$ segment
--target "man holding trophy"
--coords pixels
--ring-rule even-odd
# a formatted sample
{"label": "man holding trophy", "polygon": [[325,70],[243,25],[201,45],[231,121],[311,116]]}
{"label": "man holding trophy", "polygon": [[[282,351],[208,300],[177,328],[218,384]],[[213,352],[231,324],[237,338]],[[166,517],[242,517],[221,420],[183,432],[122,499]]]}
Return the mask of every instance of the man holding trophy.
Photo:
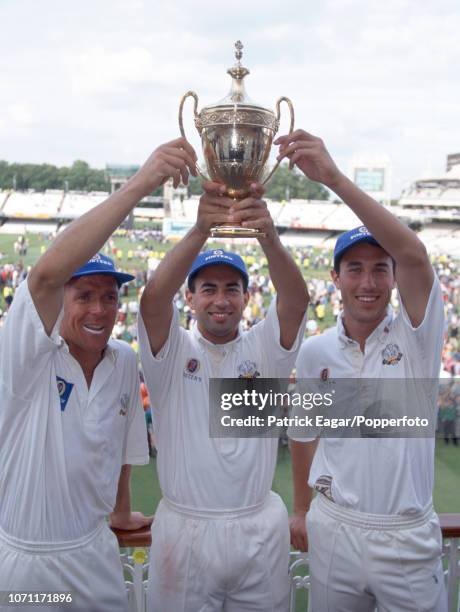
{"label": "man holding trophy", "polygon": [[[157,467],[163,498],[157,510],[153,527],[149,582],[149,612],[245,611],[284,612],[288,609],[289,528],[286,509],[279,496],[270,491],[276,462],[278,438],[211,438],[209,430],[209,378],[289,378],[304,334],[308,294],[302,275],[280,241],[262,195],[261,178],[275,130],[275,113],[247,102],[242,82],[247,70],[240,65],[241,43],[237,43],[238,64],[229,71],[233,79],[231,93],[220,103],[196,113],[197,95],[189,92],[195,99],[195,122],[201,134],[207,169],[213,180],[205,182],[194,227],[162,260],[144,290],[140,307],[139,338],[142,367],[154,408],[153,417],[158,452]],[[264,320],[243,333],[240,323],[249,298],[247,270],[241,256],[218,249],[199,253],[210,235],[257,237],[267,259],[270,276],[277,293]],[[187,277],[186,300],[196,319],[191,330],[182,329],[173,299]],[[183,137],[182,110],[184,96],[180,110],[180,126]]]}
{"label": "man holding trophy", "polygon": [[[381,610],[447,612],[441,554],[442,540],[438,517],[433,509],[432,493],[434,477],[434,437],[340,438],[301,439],[290,429],[294,481],[295,513],[291,520],[291,543],[300,550],[309,549],[312,607],[314,611],[371,612]],[[301,129],[274,142],[280,145],[279,159],[289,158],[291,167],[296,164],[308,178],[323,183],[337,194],[365,224],[339,236],[335,246],[332,279],[342,294],[343,310],[336,327],[304,342],[297,361],[297,377],[305,379],[355,379],[359,382],[380,379],[413,380],[420,395],[410,394],[410,401],[418,412],[435,417],[437,412],[437,393],[426,381],[436,381],[439,375],[444,331],[444,312],[441,286],[432,268],[425,247],[416,234],[375,201],[364,193],[340,172],[320,139]],[[388,308],[392,290],[396,285],[399,293],[400,312],[395,314]],[[310,507],[313,487],[319,492]]]}
{"label": "man holding trophy", "polygon": [[[149,587],[150,612],[220,610],[239,612],[246,610],[287,611],[289,534],[286,509],[279,496],[270,491],[276,460],[277,438],[211,438],[209,434],[209,378],[238,378],[241,374],[271,378],[289,378],[303,337],[308,295],[302,275],[280,241],[265,203],[260,199],[261,187],[253,184],[250,196],[237,202],[224,194],[225,188],[216,183],[205,183],[195,226],[164,258],[149,281],[142,296],[139,326],[140,353],[146,382],[155,407],[153,416],[158,450],[157,466],[163,495],[153,524]],[[246,332],[241,332],[240,323],[248,298],[248,273],[239,255],[218,250],[200,252],[215,224],[239,223],[262,232],[259,241],[268,261],[270,275],[277,293],[265,319]],[[173,298],[188,275],[186,298],[197,322],[189,332],[181,327]]]}

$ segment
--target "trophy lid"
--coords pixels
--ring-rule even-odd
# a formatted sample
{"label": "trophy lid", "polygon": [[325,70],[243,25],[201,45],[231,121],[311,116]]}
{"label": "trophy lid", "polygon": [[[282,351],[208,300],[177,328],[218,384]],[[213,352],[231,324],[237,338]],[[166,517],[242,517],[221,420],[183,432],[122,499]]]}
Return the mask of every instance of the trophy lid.
{"label": "trophy lid", "polygon": [[217,102],[206,107],[208,109],[226,106],[236,107],[235,106],[253,107],[271,112],[269,109],[265,109],[263,106],[252,101],[246,92],[243,79],[251,72],[241,64],[243,44],[238,40],[235,44],[235,53],[236,63],[226,71],[232,78],[232,82],[230,91],[224,98]]}

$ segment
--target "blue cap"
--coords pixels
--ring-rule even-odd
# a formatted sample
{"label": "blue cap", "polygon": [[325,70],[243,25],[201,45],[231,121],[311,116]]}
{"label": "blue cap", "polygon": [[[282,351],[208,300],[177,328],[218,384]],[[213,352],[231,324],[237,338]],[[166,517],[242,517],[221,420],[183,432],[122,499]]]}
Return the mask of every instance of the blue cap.
{"label": "blue cap", "polygon": [[341,258],[348,249],[360,243],[368,243],[377,246],[381,246],[375,239],[365,226],[360,226],[344,233],[339,236],[335,245],[334,252],[334,268],[336,268]]}
{"label": "blue cap", "polygon": [[248,273],[243,259],[237,254],[217,249],[218,250],[210,250],[199,254],[193,263],[189,272],[187,283],[188,288],[191,289],[192,282],[198,272],[207,267],[213,265],[226,265],[232,267],[240,273],[244,281],[244,290],[246,290],[249,280]]}
{"label": "blue cap", "polygon": [[91,275],[109,275],[115,278],[119,287],[124,283],[131,281],[135,278],[133,275],[117,271],[113,260],[109,257],[101,253],[97,253],[85,264],[76,271],[71,277],[74,278]]}

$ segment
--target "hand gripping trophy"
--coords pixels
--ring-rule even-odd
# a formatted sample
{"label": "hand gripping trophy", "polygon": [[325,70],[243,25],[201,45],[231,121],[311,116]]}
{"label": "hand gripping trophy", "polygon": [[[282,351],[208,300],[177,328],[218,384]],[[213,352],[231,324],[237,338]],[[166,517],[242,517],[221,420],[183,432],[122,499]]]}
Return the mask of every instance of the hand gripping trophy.
{"label": "hand gripping trophy", "polygon": [[[251,182],[267,183],[278,166],[279,161],[270,172],[266,168],[272,142],[279,127],[280,113],[280,103],[285,100],[290,110],[290,134],[294,129],[294,111],[291,101],[285,97],[280,97],[276,103],[276,113],[251,101],[246,93],[243,79],[250,71],[241,64],[243,44],[238,40],[235,45],[236,64],[226,72],[232,77],[231,89],[227,96],[217,103],[205,107],[198,113],[198,95],[193,91],[188,91],[181,99],[179,110],[179,124],[181,135],[185,138],[183,123],[183,108],[186,97],[194,97],[194,113],[195,125],[201,137],[205,162],[210,179],[225,184],[230,197],[237,199],[245,198],[249,194]],[[211,228],[212,237],[256,237],[261,234],[259,230],[237,226],[224,225]],[[202,177],[209,180],[198,166],[197,170]]]}

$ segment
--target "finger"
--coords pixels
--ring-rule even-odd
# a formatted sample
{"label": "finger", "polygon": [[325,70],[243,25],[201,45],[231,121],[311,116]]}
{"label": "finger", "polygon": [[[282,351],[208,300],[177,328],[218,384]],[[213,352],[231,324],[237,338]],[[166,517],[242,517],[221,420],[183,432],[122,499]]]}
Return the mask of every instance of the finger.
{"label": "finger", "polygon": [[269,211],[259,208],[251,208],[233,212],[230,209],[230,213],[232,217],[236,222],[240,222],[250,220],[255,220],[270,219]]}
{"label": "finger", "polygon": [[197,161],[197,156],[193,148],[183,136],[163,144],[158,148],[169,147],[181,148],[187,151],[189,155]]}
{"label": "finger", "polygon": [[181,167],[185,163],[188,167],[190,172],[196,172],[196,166],[195,162],[189,154],[183,150],[169,147],[167,148],[165,147],[161,154],[162,157],[168,156],[170,163],[172,163],[171,159],[177,159],[181,165],[173,164],[177,167]]}
{"label": "finger", "polygon": [[186,185],[188,184],[188,174],[189,174],[187,166],[185,162],[182,158],[175,155],[170,155],[166,152],[162,152],[162,159],[166,161],[169,165],[179,170],[183,184]]}
{"label": "finger", "polygon": [[176,188],[180,182],[181,178],[179,169],[174,166],[170,164],[165,160],[163,159],[163,163],[160,169],[161,173],[164,177],[162,184],[166,182],[169,178],[173,178],[173,186]]}
{"label": "finger", "polygon": [[262,184],[254,182],[255,183],[251,183],[250,187],[251,193],[252,196],[258,199],[262,197],[265,192],[265,188]]}
{"label": "finger", "polygon": [[298,129],[291,133],[292,134],[283,135],[277,138],[274,142],[275,145],[284,144],[287,142],[291,142],[296,141],[300,139],[305,140],[313,140],[317,137],[301,129]]}
{"label": "finger", "polygon": [[222,196],[225,192],[226,194],[226,189],[225,185],[215,182],[208,181],[204,181],[202,185],[203,188],[205,192],[210,193],[221,194]]}
{"label": "finger", "polygon": [[206,195],[201,198],[200,204],[201,208],[205,208],[211,210],[215,209],[216,207],[228,210],[231,208],[234,202],[231,198],[215,196]]}
{"label": "finger", "polygon": [[280,148],[279,154],[276,159],[279,161],[284,158],[289,156],[298,150],[302,149],[309,150],[315,150],[318,143],[312,142],[301,141],[299,142],[292,143],[287,146]]}
{"label": "finger", "polygon": [[249,197],[242,200],[237,201],[233,200],[233,205],[232,207],[235,212],[249,208],[267,209],[266,201],[253,197]]}
{"label": "finger", "polygon": [[307,149],[303,148],[298,150],[291,156],[290,157],[289,167],[291,170],[295,163],[296,163],[303,157],[309,157],[312,152],[311,149]]}

